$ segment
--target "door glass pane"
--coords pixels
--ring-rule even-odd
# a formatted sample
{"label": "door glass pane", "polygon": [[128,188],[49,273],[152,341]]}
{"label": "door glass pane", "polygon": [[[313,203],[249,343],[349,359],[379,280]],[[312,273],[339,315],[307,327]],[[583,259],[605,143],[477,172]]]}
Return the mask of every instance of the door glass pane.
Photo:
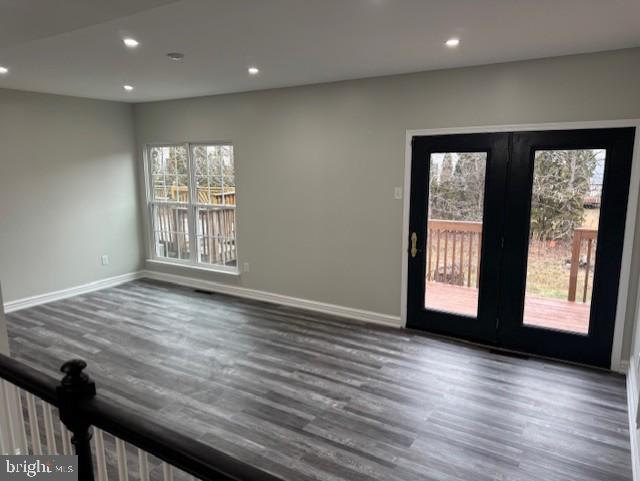
{"label": "door glass pane", "polygon": [[523,324],[583,334],[588,333],[594,268],[597,251],[597,237],[600,214],[601,197],[606,150],[543,150],[535,152],[532,197],[524,317]]}
{"label": "door glass pane", "polygon": [[449,152],[447,153],[433,153],[430,158],[428,219],[427,234],[425,308],[476,317],[478,306],[479,273],[481,249],[487,152],[461,153]]}

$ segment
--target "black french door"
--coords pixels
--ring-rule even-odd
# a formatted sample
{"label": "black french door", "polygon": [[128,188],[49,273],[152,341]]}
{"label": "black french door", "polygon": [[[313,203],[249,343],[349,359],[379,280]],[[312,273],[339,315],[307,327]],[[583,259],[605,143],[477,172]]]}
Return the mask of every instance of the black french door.
{"label": "black french door", "polygon": [[[408,309],[407,326],[492,343],[496,341],[496,320],[499,314],[499,292],[497,288],[500,280],[502,229],[504,221],[504,202],[509,149],[509,136],[505,134],[473,134],[469,135],[418,137],[413,139],[410,211],[410,231]],[[470,189],[475,200],[472,213],[457,215],[453,198]],[[477,180],[473,189],[456,179],[466,166]],[[454,240],[450,234],[453,230],[462,233],[462,222],[466,226],[465,239],[454,246]],[[434,200],[437,195],[438,201],[429,203],[429,192]],[[463,276],[463,286],[456,280]],[[462,155],[465,160],[464,165],[459,161]],[[459,262],[460,251],[463,257]]]}
{"label": "black french door", "polygon": [[610,365],[634,135],[634,128],[472,134],[414,137],[412,143],[407,326],[524,352],[605,367]]}

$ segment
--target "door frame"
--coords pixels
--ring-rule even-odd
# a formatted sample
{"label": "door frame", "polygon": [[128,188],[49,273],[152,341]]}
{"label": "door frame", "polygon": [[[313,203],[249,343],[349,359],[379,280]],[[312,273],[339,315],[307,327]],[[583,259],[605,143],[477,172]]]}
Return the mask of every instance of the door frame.
{"label": "door frame", "polygon": [[625,223],[625,230],[616,313],[610,368],[615,371],[626,373],[629,363],[622,360],[623,340],[629,295],[636,295],[630,292],[632,251],[635,232],[640,190],[640,119],[627,119],[625,120],[614,120],[571,122],[503,125],[495,125],[426,129],[411,129],[406,131],[405,146],[403,225],[402,238],[401,319],[401,326],[406,328],[407,320],[408,273],[409,258],[408,253],[412,150],[412,137],[417,136],[426,136],[483,133],[517,132],[522,131],[563,130],[594,129],[624,127],[636,127],[632,160],[630,184]]}

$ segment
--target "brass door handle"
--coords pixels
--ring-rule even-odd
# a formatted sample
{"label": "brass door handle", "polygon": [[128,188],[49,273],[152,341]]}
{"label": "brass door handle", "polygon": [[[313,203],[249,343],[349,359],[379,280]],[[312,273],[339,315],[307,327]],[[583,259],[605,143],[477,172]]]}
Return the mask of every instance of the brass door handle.
{"label": "brass door handle", "polygon": [[417,235],[414,231],[411,235],[411,250],[410,248],[411,257],[414,258],[416,257],[418,251],[417,246]]}

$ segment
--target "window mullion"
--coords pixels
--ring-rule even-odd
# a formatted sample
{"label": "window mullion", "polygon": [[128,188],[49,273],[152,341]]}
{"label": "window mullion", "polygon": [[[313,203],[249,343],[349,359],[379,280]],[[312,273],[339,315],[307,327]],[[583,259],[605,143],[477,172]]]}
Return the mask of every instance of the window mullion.
{"label": "window mullion", "polygon": [[189,228],[190,258],[191,262],[195,264],[198,263],[198,251],[197,228],[197,186],[195,170],[195,164],[191,150],[191,144],[186,144],[187,156],[189,172],[189,201],[188,218]]}
{"label": "window mullion", "polygon": [[148,236],[147,240],[148,254],[151,258],[156,258],[157,254],[155,236],[156,229],[153,204],[154,194],[154,186],[153,169],[151,163],[150,146],[145,146],[143,153],[143,165],[145,184],[145,192],[147,203],[148,229]]}

